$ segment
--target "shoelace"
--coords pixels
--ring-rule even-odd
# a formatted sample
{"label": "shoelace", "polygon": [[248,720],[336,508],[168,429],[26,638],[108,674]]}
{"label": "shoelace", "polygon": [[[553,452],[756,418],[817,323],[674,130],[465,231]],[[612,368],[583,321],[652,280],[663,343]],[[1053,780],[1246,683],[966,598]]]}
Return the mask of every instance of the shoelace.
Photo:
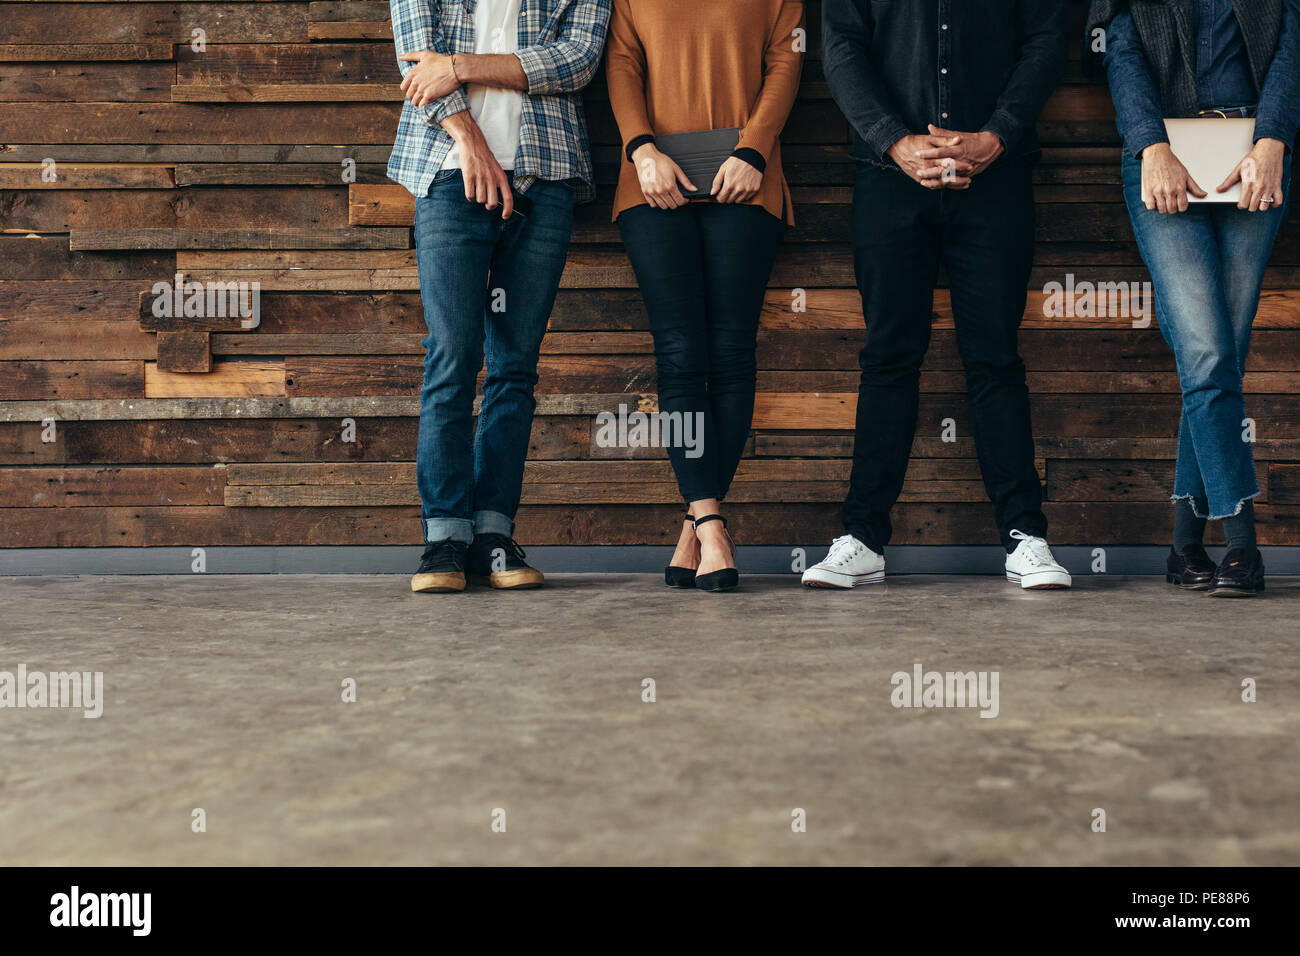
{"label": "shoelace", "polygon": [[851,534],[834,539],[825,563],[837,565],[844,565],[860,554],[864,547],[861,543],[856,541]]}
{"label": "shoelace", "polygon": [[496,544],[492,547],[491,551],[501,548],[507,554],[522,562],[526,557],[526,553],[522,547],[515,541],[511,538],[503,536],[498,536]]}
{"label": "shoelace", "polygon": [[1027,535],[1017,530],[1012,530],[1009,535],[1014,539],[1029,543],[1027,550],[1032,564],[1043,566],[1056,564],[1045,539],[1038,537]]}
{"label": "shoelace", "polygon": [[450,542],[441,542],[435,545],[428,545],[423,556],[423,563],[429,563],[444,557],[450,558],[454,567],[464,570],[466,559],[465,553],[456,549]]}

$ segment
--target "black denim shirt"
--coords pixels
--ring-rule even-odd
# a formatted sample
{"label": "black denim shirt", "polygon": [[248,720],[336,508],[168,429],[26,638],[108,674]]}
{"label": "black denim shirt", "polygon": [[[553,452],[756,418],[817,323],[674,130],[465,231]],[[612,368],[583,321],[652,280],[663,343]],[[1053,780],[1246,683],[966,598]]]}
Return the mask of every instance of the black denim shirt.
{"label": "black denim shirt", "polygon": [[1020,158],[1040,150],[1035,128],[1039,113],[1063,72],[1068,53],[1066,0],[823,0],[823,66],[833,97],[854,129],[853,157],[880,165],[894,166],[886,155],[890,146],[905,134],[927,132],[927,123],[959,131],[993,131],[1003,140],[1007,158]]}

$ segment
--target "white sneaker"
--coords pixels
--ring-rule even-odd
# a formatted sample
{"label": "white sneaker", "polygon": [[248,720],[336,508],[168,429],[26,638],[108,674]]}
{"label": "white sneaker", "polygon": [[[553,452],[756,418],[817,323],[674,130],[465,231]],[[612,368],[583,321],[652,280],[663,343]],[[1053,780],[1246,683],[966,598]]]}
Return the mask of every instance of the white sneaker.
{"label": "white sneaker", "polygon": [[863,584],[883,583],[885,576],[885,559],[850,534],[834,539],[827,558],[805,571],[801,580],[804,586],[816,588],[847,589]]}
{"label": "white sneaker", "polygon": [[1007,580],[1020,584],[1023,589],[1063,589],[1071,587],[1071,577],[1064,567],[1057,563],[1045,539],[1027,535],[1017,530],[1011,530],[1010,537],[1021,541],[1015,551],[1006,557],[1005,568]]}

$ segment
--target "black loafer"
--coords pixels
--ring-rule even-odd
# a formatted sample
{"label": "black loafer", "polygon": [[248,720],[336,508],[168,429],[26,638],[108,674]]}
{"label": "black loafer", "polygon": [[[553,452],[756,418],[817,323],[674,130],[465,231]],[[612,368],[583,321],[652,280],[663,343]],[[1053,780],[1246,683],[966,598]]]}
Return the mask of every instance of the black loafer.
{"label": "black loafer", "polygon": [[1246,549],[1238,548],[1231,550],[1225,555],[1214,576],[1209,593],[1212,597],[1249,597],[1265,590],[1264,575],[1265,571],[1261,552],[1257,549]]}
{"label": "black loafer", "polygon": [[1167,560],[1167,571],[1166,578],[1168,582],[1182,589],[1193,590],[1205,590],[1210,587],[1217,569],[1215,564],[1200,544],[1187,545],[1180,552],[1171,548]]}

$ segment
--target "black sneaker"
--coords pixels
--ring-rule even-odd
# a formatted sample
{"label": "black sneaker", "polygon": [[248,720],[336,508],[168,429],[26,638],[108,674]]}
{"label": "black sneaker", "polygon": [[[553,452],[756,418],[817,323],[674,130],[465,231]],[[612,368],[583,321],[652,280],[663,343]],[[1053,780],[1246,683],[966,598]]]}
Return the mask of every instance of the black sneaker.
{"label": "black sneaker", "polygon": [[543,573],[525,563],[525,552],[513,539],[501,534],[483,534],[475,536],[469,550],[469,577],[475,584],[487,584],[496,589],[526,589],[540,587],[544,582]]}
{"label": "black sneaker", "polygon": [[427,544],[417,571],[411,580],[411,591],[440,593],[465,591],[466,585],[465,571],[469,549],[465,543],[449,539]]}

